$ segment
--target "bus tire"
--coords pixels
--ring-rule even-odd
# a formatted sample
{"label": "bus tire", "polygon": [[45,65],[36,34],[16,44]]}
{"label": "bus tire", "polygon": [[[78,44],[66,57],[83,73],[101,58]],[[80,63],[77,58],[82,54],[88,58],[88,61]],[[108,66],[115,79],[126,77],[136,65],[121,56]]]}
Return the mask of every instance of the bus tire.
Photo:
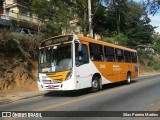
{"label": "bus tire", "polygon": [[131,73],[129,71],[127,74],[126,83],[129,84],[131,83]]}
{"label": "bus tire", "polygon": [[98,92],[100,88],[99,78],[98,77],[94,77],[91,84],[91,92]]}

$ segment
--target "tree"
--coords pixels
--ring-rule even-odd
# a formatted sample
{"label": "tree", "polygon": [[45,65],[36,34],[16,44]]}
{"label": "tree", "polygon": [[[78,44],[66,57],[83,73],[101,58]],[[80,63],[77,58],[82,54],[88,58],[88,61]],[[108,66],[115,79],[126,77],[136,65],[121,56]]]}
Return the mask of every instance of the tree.
{"label": "tree", "polygon": [[[152,43],[152,39],[151,37],[153,29],[153,27],[148,23],[150,23],[150,19],[149,19],[145,10],[146,9],[145,5],[141,5],[132,1],[122,0],[113,0],[108,4],[107,8],[103,6],[99,3],[99,0],[92,0],[92,20],[93,32],[99,34],[103,37],[112,37],[125,38],[125,41],[121,40],[123,39],[118,39],[120,44],[128,46],[133,48],[140,44]],[[35,11],[45,24],[46,28],[45,32],[47,33],[51,33],[53,37],[53,35],[61,34],[63,29],[73,30],[72,25],[71,27],[70,21],[75,20],[79,22],[75,22],[76,26],[80,26],[84,35],[88,35],[88,4],[87,0],[67,0],[69,1],[63,0],[60,1],[56,0],[33,0],[33,4],[32,4]]]}
{"label": "tree", "polygon": [[148,0],[145,2],[143,3],[146,4],[146,8],[148,13],[154,15],[156,14],[159,8],[160,2],[160,0]]}
{"label": "tree", "polygon": [[[156,14],[159,8],[160,4],[160,0],[144,0],[146,1],[142,0],[141,1],[146,7],[147,13],[154,15]],[[107,7],[109,4],[114,2],[118,0],[100,0],[101,2],[102,3],[104,4],[102,5]],[[132,2],[133,2],[133,0],[129,0]]]}
{"label": "tree", "polygon": [[[117,39],[119,44],[128,46],[134,48],[139,44],[145,44],[152,43],[152,36],[153,30],[154,28],[148,23],[150,23],[150,19],[149,19],[146,11],[145,10],[145,5],[143,5],[136,3],[132,1],[128,2],[125,0],[118,1],[114,0],[113,0],[111,4],[108,6],[107,11],[105,7],[105,11],[101,8],[97,13],[94,19],[93,20],[94,22],[92,23],[96,23],[97,22],[96,28],[94,30],[100,34],[103,34],[104,37],[109,37],[109,36],[113,38],[119,37],[123,39]],[[121,40],[124,39],[125,41]],[[124,35],[126,36],[121,36]]]}
{"label": "tree", "polygon": [[160,46],[160,37],[154,37],[155,43],[154,44],[154,48],[156,53],[160,54],[160,48],[159,50]]}
{"label": "tree", "polygon": [[61,34],[62,32],[62,28],[65,29],[66,29],[71,26],[69,26],[70,21],[74,19],[75,15],[74,17],[75,9],[72,0],[67,0],[69,1],[63,0],[33,0],[32,5],[36,14],[38,14],[38,16],[42,21],[47,29],[45,31],[51,35],[53,36],[54,35]]}
{"label": "tree", "polygon": [[115,19],[112,17],[108,16],[108,14],[105,9],[104,7],[100,6],[98,6],[97,10],[93,13],[95,13],[92,20],[93,31],[94,35],[95,33],[101,35],[101,37],[105,36],[109,36],[110,32],[110,28],[113,28],[114,30],[117,28],[114,28],[114,24],[113,26]]}
{"label": "tree", "polygon": [[144,6],[140,6],[140,5],[134,2],[130,2],[128,8],[128,12],[126,14],[125,30],[125,34],[129,39],[130,40],[126,42],[128,42],[128,46],[133,48],[137,46],[139,44],[145,44],[152,43],[152,35],[154,28],[148,23],[150,23],[150,19],[149,19]]}
{"label": "tree", "polygon": [[[100,2],[102,3],[101,4],[106,8],[104,9],[108,11],[104,11],[107,12],[109,20],[111,16],[112,17],[112,21],[109,23],[114,22],[114,25],[116,22],[116,30],[117,34],[121,33],[121,29],[123,32],[124,26],[123,28],[124,24],[125,20],[124,21],[125,17],[124,13],[126,12],[127,6],[127,0],[106,0],[108,1],[103,0]],[[103,1],[103,4],[102,2]]]}

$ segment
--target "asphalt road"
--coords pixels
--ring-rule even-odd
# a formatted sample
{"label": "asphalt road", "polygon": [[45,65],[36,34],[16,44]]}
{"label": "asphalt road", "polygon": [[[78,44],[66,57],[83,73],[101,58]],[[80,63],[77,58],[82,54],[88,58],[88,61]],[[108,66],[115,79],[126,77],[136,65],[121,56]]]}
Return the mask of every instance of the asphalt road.
{"label": "asphalt road", "polygon": [[[135,114],[139,114],[140,112],[149,111],[160,111],[160,74],[157,75],[141,77],[139,77],[133,80],[131,84],[128,85],[123,83],[119,83],[111,84],[103,86],[103,90],[96,93],[92,93],[88,92],[88,89],[78,91],[62,92],[49,92],[42,96],[20,100],[12,103],[0,106],[0,111],[17,111],[23,113],[26,111],[31,111],[35,112],[42,111],[53,111],[51,112],[42,113],[42,115],[47,114],[51,116],[55,116],[57,117],[37,118],[38,119],[49,119],[54,120],[52,119],[59,120],[57,119],[63,120],[67,119],[78,120],[84,119],[88,120],[95,119],[102,119],[113,120],[117,119],[119,120],[124,119],[129,120],[127,119],[135,120],[140,119],[152,120],[153,117],[125,117],[125,115]],[[160,113],[159,117],[154,117],[154,120],[160,120]],[[24,118],[15,118],[11,119],[10,120],[17,119],[26,119]],[[123,113],[124,117],[120,117]],[[65,112],[70,111],[72,112]],[[156,116],[156,112],[155,115]]]}

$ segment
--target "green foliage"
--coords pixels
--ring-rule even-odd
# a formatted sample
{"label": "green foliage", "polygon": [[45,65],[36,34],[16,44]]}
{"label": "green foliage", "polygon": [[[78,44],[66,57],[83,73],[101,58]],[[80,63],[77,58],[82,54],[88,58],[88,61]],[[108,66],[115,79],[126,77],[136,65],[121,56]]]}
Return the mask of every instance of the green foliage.
{"label": "green foliage", "polygon": [[120,45],[126,46],[126,43],[128,39],[124,34],[121,33],[117,35],[113,34],[115,36],[111,37],[106,37],[102,39],[105,41],[111,43],[117,44],[118,43]]}
{"label": "green foliage", "polygon": [[93,29],[94,33],[97,33],[104,37],[108,37],[112,36],[110,34],[114,31],[116,31],[116,27],[114,22],[115,20],[115,18],[111,16],[109,16],[104,7],[100,6],[99,6],[95,14],[94,13],[93,22]]}
{"label": "green foliage", "polygon": [[120,0],[119,0],[117,4],[114,3],[115,1],[108,7],[107,11],[106,12],[106,8],[102,7],[103,6],[98,7],[97,11],[94,17],[93,18],[93,28],[94,32],[100,34],[103,38],[110,37],[114,37],[114,42],[118,42],[118,44],[130,47],[131,48],[135,48],[140,44],[145,44],[152,43],[152,33],[154,28],[148,23],[150,23],[150,19],[149,19],[145,10],[145,6],[140,5],[132,1]]}
{"label": "green foliage", "polygon": [[150,58],[146,53],[146,52],[142,50],[138,50],[137,53],[138,51],[138,60],[141,64],[145,64],[144,61],[145,60],[150,59]]}
{"label": "green foliage", "polygon": [[0,64],[0,71],[2,69],[4,65],[2,64]]}
{"label": "green foliage", "polygon": [[12,56],[12,52],[16,52],[18,50],[14,42],[13,41],[12,36],[8,31],[4,30],[0,33],[0,47],[1,45],[0,49],[0,53],[5,53],[3,54],[8,55],[10,53]]}
{"label": "green foliage", "polygon": [[[22,37],[18,37],[12,36],[14,40],[15,38],[16,42],[16,48],[17,46],[19,51],[21,48],[24,52],[33,58],[36,58],[38,54],[38,49],[40,41],[42,41],[42,39],[36,39],[20,36]],[[21,54],[22,54],[22,50],[21,52],[18,53]]]}
{"label": "green foliage", "polygon": [[[115,40],[113,42],[117,42],[121,45],[127,46],[132,48],[136,48],[138,44],[145,44],[152,43],[152,33],[154,28],[149,24],[150,20],[145,10],[145,6],[139,4],[132,1],[122,0],[113,0],[112,4],[109,5],[107,9],[101,5],[99,4],[99,0],[92,0],[92,22],[93,32],[98,34],[103,38],[114,37]],[[52,36],[57,35],[62,33],[62,31],[66,31],[66,35],[70,31],[76,31],[76,27],[75,29],[70,23],[72,20],[76,20],[79,22],[75,22],[75,26],[80,27],[83,34],[86,35],[88,34],[88,1],[86,0],[33,0],[32,5],[34,9],[34,10],[42,20],[44,24],[44,31],[45,35],[50,36]],[[112,42],[112,40],[108,41]]]}
{"label": "green foliage", "polygon": [[154,70],[160,70],[160,64],[156,64],[153,66]]}
{"label": "green foliage", "polygon": [[118,42],[119,46],[120,45],[126,46],[127,44],[128,38],[123,34],[121,33],[116,36],[115,37],[115,41]]}
{"label": "green foliage", "polygon": [[157,61],[153,60],[149,60],[148,62],[148,66],[152,67],[154,70],[160,70],[160,65]]}
{"label": "green foliage", "polygon": [[152,37],[153,27],[149,24],[150,20],[148,17],[146,11],[145,13],[145,8],[144,6],[140,6],[140,5],[133,2],[129,2],[131,3],[128,6],[128,12],[126,12],[125,17],[126,15],[125,24],[125,29],[124,34],[129,38],[127,42],[127,46],[131,47],[132,48],[136,48],[137,45],[141,44],[145,44],[152,43]]}
{"label": "green foliage", "polygon": [[156,53],[160,54],[160,37],[156,38],[154,38],[155,43],[154,44],[154,49]]}
{"label": "green foliage", "polygon": [[105,41],[109,43],[115,43],[115,39],[111,37],[107,37],[103,38],[103,41]]}
{"label": "green foliage", "polygon": [[59,27],[59,25],[53,23],[53,21],[49,21],[51,20],[47,21],[45,25],[43,27],[43,31],[44,29],[43,33],[44,33],[46,38],[51,37],[56,35],[61,34],[62,31],[61,30]]}
{"label": "green foliage", "polygon": [[148,66],[153,66],[158,63],[155,61],[150,60],[148,63]]}
{"label": "green foliage", "polygon": [[57,35],[62,33],[62,29],[69,28],[67,29],[72,29],[67,25],[70,25],[70,21],[75,19],[76,18],[76,14],[75,13],[76,9],[73,3],[73,1],[59,0],[33,0],[32,5],[36,14],[38,14],[38,16],[42,21],[44,24],[44,28],[46,29],[42,30],[47,34],[51,36]]}
{"label": "green foliage", "polygon": [[147,66],[151,69],[158,70],[160,70],[160,63],[154,59],[154,58],[147,55],[145,51],[140,50],[139,52],[138,50],[138,59],[139,63],[145,66]]}
{"label": "green foliage", "polygon": [[34,39],[29,37],[23,36],[14,36],[8,32],[4,30],[4,32],[3,30],[1,34],[0,32],[0,53],[4,54],[7,57],[11,57],[17,55],[15,56],[20,55],[21,55],[20,49],[21,47],[24,51],[25,52],[31,56],[35,56],[35,55],[38,51],[37,52],[38,45],[41,40],[42,39]]}

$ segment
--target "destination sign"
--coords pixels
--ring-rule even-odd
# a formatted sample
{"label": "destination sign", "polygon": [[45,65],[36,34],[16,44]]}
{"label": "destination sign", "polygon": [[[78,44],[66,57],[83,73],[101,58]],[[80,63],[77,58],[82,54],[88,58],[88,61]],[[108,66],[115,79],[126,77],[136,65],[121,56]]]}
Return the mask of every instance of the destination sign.
{"label": "destination sign", "polygon": [[64,36],[53,38],[47,40],[42,42],[41,45],[41,47],[47,46],[53,44],[61,43],[71,41],[73,40],[73,36],[71,35],[67,36]]}

